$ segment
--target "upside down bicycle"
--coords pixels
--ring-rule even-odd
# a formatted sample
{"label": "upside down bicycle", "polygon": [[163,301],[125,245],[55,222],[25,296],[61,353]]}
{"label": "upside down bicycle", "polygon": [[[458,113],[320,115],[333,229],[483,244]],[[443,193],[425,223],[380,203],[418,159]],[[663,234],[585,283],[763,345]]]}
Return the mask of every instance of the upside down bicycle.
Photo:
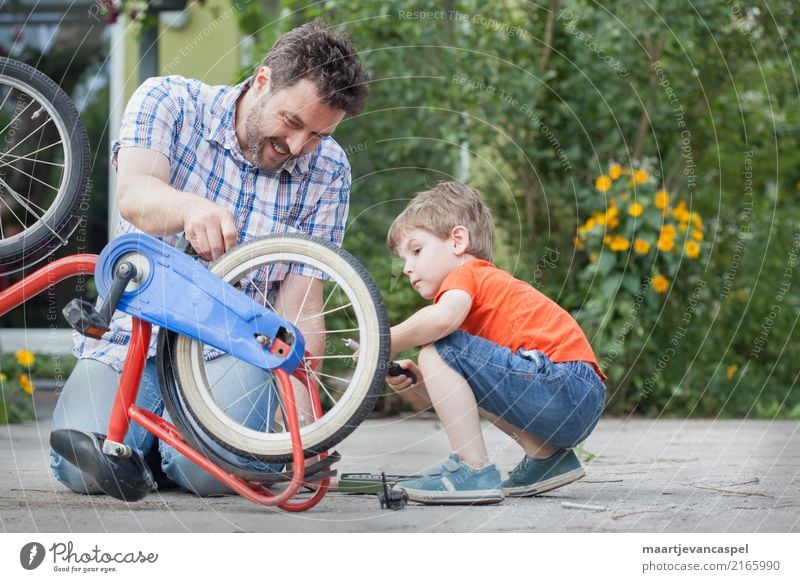
{"label": "upside down bicycle", "polygon": [[[85,254],[56,259],[0,293],[0,316],[63,279],[93,272],[98,293],[103,300],[100,308],[78,298],[63,310],[71,325],[86,336],[99,337],[108,330],[111,316],[117,309],[133,317],[127,354],[106,435],[70,429],[52,431],[51,446],[108,494],[127,501],[139,500],[153,490],[153,479],[139,452],[122,443],[132,420],[216,477],[237,493],[258,504],[299,512],[314,506],[326,495],[337,454],[328,452],[358,426],[375,405],[385,372],[390,346],[388,320],[378,288],[354,256],[325,241],[298,234],[274,234],[242,244],[206,268],[200,261],[156,238],[141,234],[128,234],[111,241],[99,256]],[[81,219],[78,211],[89,170],[88,141],[76,109],[55,83],[36,69],[12,60],[0,58],[0,169],[0,275],[16,272],[48,257],[71,237]],[[277,394],[278,411],[262,430],[253,429],[242,419],[230,413],[228,404],[218,401],[206,370],[211,350],[270,371]],[[275,293],[254,283],[257,279],[276,284],[291,270],[299,268],[323,280],[323,304],[318,316],[324,320],[325,354],[308,354],[298,323],[279,316],[272,302]],[[135,404],[154,324],[159,327],[157,365],[163,400],[174,425]],[[220,447],[241,457],[271,463],[292,463],[291,471],[271,475],[241,468],[219,453]],[[301,427],[290,376],[305,390],[313,409],[313,418]],[[309,498],[291,501],[304,484],[313,490]],[[355,359],[344,338],[360,344],[359,357]],[[305,466],[310,457],[319,459]]]}

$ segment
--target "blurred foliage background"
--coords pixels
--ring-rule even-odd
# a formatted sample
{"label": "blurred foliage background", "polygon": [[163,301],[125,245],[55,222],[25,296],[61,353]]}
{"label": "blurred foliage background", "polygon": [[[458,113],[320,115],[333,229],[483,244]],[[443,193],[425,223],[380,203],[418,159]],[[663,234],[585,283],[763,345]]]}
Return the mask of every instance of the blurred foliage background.
{"label": "blurred foliage background", "polygon": [[[341,123],[335,137],[348,153],[353,169],[352,204],[345,247],[363,262],[378,282],[395,323],[422,305],[383,244],[388,226],[414,193],[443,179],[462,179],[481,191],[495,214],[499,243],[495,262],[556,300],[580,321],[608,375],[609,412],[653,415],[800,418],[796,354],[800,352],[797,325],[800,308],[800,205],[800,117],[798,80],[800,7],[794,0],[762,0],[745,4],[726,0],[628,2],[624,0],[470,1],[423,2],[363,0],[330,0],[313,4],[292,0],[246,0],[238,3],[240,25],[255,65],[281,33],[317,17],[350,34],[371,77],[371,96],[364,114]],[[628,205],[638,201],[649,209],[662,189],[673,202],[652,225],[648,253],[603,236],[583,250],[576,235],[593,215],[606,214],[614,203],[629,221]],[[684,242],[660,251],[656,232],[674,217],[680,199],[684,211],[702,217],[702,240],[687,254]],[[103,113],[89,108],[83,114],[94,140],[102,139]],[[624,173],[607,189],[597,180],[617,167]],[[250,74],[246,68],[230,74],[232,83]],[[631,179],[637,169],[648,174],[643,183]],[[104,191],[96,190],[102,214]]]}

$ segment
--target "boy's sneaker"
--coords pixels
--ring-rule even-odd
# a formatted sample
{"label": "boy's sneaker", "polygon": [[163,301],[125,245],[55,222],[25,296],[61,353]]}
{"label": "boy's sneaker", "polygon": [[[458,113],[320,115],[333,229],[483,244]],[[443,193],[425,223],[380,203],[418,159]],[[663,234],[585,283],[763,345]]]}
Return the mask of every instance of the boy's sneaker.
{"label": "boy's sneaker", "polygon": [[585,472],[575,454],[571,449],[558,451],[546,459],[537,459],[526,456],[509,474],[509,478],[501,484],[504,495],[511,497],[521,497],[537,495],[571,483],[585,476]]}
{"label": "boy's sneaker", "polygon": [[405,491],[411,501],[426,504],[490,504],[502,502],[503,496],[500,474],[493,463],[477,470],[462,462],[457,454],[453,453],[448,460],[437,469],[418,479],[398,482],[394,489]]}

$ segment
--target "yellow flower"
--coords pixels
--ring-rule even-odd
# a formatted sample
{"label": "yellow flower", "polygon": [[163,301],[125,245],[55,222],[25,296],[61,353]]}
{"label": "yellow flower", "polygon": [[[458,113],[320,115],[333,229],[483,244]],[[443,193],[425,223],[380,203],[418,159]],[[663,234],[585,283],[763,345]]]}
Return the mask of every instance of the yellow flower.
{"label": "yellow flower", "polygon": [[662,209],[667,209],[669,202],[669,195],[666,191],[662,189],[657,192],[654,199],[654,204],[657,208]]}
{"label": "yellow flower", "polygon": [[686,232],[688,228],[688,223],[684,222],[682,222],[679,224],[679,228],[680,232]]}
{"label": "yellow flower", "polygon": [[691,212],[689,218],[694,228],[700,230],[703,228],[703,224],[699,214],[696,212]]}
{"label": "yellow flower", "polygon": [[622,173],[622,169],[620,165],[616,163],[609,165],[609,175],[613,181],[614,180],[618,179]]}
{"label": "yellow flower", "polygon": [[678,233],[677,232],[673,224],[666,224],[662,227],[661,236],[672,238]]}
{"label": "yellow flower", "polygon": [[578,228],[578,234],[581,235],[593,229],[597,225],[597,221],[594,217],[590,217],[584,224]]}
{"label": "yellow flower", "polygon": [[704,235],[702,231],[698,230],[693,230],[691,234],[691,236],[694,240],[699,241],[703,241],[704,239]]}
{"label": "yellow flower", "polygon": [[603,174],[596,179],[595,184],[596,189],[601,192],[605,192],[610,189],[612,182],[611,178],[607,175]]}
{"label": "yellow flower", "polygon": [[701,248],[697,242],[693,240],[690,240],[685,243],[684,247],[687,257],[692,258],[696,258],[699,256]]}
{"label": "yellow flower", "polygon": [[616,228],[619,224],[619,219],[615,216],[608,218],[607,224],[608,228],[612,229]]}
{"label": "yellow flower", "polygon": [[596,252],[592,252],[591,254],[590,252],[589,258],[590,262],[594,262],[596,261],[598,257],[598,253]]}
{"label": "yellow flower", "polygon": [[613,236],[609,234],[605,234],[603,241],[605,243],[603,244],[610,245],[613,239]]}
{"label": "yellow flower", "polygon": [[35,361],[35,357],[33,353],[27,350],[20,350],[15,353],[16,360],[23,366],[27,367],[31,366]]}
{"label": "yellow flower", "polygon": [[34,390],[34,387],[27,375],[21,374],[17,379],[20,385],[25,392],[29,394],[32,394]]}
{"label": "yellow flower", "polygon": [[597,225],[601,226],[605,226],[607,221],[607,214],[604,212],[597,212],[592,215],[592,217]]}
{"label": "yellow flower", "polygon": [[738,369],[738,365],[737,364],[733,364],[728,367],[726,374],[726,378],[729,380],[733,378],[733,377],[736,373]]}
{"label": "yellow flower", "polygon": [[673,250],[675,245],[674,238],[670,236],[666,236],[662,233],[658,240],[657,245],[658,249],[662,251],[667,252]]}
{"label": "yellow flower", "polygon": [[585,245],[583,241],[578,237],[577,236],[572,238],[575,246],[578,250],[583,250],[585,249]]}
{"label": "yellow flower", "polygon": [[606,241],[611,250],[617,252],[626,251],[630,247],[630,243],[628,239],[619,235],[615,235],[610,241]]}
{"label": "yellow flower", "polygon": [[690,214],[688,210],[684,201],[681,201],[677,207],[673,211],[673,217],[680,222],[689,222]]}
{"label": "yellow flower", "polygon": [[642,184],[647,182],[649,178],[649,172],[640,169],[635,171],[633,175],[633,182],[636,184]]}
{"label": "yellow flower", "polygon": [[644,208],[640,202],[634,202],[628,209],[628,213],[633,217],[638,217],[643,213]]}
{"label": "yellow flower", "polygon": [[657,293],[662,294],[669,288],[669,282],[664,276],[660,274],[652,279],[653,288]]}
{"label": "yellow flower", "polygon": [[633,246],[634,252],[640,255],[644,255],[648,253],[650,248],[650,243],[642,239],[638,238],[634,240]]}
{"label": "yellow flower", "polygon": [[0,382],[5,382],[7,379],[7,375],[4,373],[0,372]]}
{"label": "yellow flower", "polygon": [[612,201],[606,211],[606,218],[616,217],[618,214],[619,210],[615,203]]}

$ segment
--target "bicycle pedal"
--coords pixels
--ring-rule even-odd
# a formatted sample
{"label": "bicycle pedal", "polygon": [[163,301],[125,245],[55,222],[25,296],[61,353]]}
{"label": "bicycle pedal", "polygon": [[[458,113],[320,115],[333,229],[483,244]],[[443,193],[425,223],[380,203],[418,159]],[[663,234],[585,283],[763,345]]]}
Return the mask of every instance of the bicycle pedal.
{"label": "bicycle pedal", "polygon": [[90,302],[77,298],[71,301],[63,308],[62,313],[71,327],[79,333],[88,337],[99,339],[109,330],[107,323]]}

